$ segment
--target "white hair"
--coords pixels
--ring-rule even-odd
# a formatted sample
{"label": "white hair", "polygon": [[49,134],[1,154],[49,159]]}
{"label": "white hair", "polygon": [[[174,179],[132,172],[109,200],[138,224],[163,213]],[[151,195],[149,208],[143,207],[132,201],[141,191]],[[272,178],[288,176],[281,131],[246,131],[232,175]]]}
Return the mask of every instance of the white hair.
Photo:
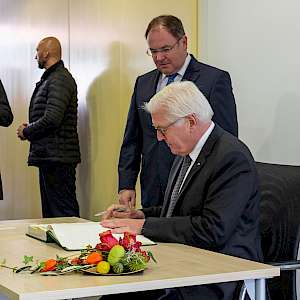
{"label": "white hair", "polygon": [[203,122],[207,122],[210,121],[213,115],[213,111],[209,103],[205,97],[202,93],[193,82],[189,81],[182,81],[170,84],[164,88],[150,99],[149,103],[144,103],[144,109],[151,114],[162,108],[166,110],[167,114],[166,119],[171,122],[179,118],[184,117],[190,114],[195,114],[198,119]]}

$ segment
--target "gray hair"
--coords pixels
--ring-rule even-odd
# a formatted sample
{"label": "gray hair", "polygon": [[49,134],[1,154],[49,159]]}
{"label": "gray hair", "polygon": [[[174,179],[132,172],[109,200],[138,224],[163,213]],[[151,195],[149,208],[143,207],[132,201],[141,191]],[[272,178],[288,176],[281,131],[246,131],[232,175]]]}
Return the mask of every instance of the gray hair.
{"label": "gray hair", "polygon": [[164,108],[167,112],[166,118],[170,122],[174,121],[179,118],[184,117],[190,114],[195,114],[198,119],[203,122],[207,122],[210,121],[214,113],[209,103],[206,98],[193,82],[189,81],[182,81],[170,84],[164,88],[150,99],[149,103],[144,103],[144,109],[151,114],[156,112],[159,108]]}

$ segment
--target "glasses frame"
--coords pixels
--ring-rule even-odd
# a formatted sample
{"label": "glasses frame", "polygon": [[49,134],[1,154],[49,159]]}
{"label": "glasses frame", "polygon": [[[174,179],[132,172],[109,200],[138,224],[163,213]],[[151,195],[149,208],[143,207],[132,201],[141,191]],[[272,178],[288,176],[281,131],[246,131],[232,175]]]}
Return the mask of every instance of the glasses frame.
{"label": "glasses frame", "polygon": [[168,125],[164,127],[155,127],[152,123],[153,128],[163,136],[166,137],[166,134],[169,128],[180,120],[184,118],[185,118],[185,116],[183,117],[177,118],[176,120],[172,122]]}
{"label": "glasses frame", "polygon": [[161,54],[167,55],[171,52],[183,37],[180,37],[173,45],[164,47],[159,49],[154,49],[148,48],[146,52],[146,53],[148,56],[152,56],[152,57],[157,55],[159,53],[163,53]]}

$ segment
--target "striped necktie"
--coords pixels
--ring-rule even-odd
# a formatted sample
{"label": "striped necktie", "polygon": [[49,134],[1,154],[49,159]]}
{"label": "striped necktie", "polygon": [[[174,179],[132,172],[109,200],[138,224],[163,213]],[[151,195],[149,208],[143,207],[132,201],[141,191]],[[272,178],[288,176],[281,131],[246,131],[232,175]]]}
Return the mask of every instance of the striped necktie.
{"label": "striped necktie", "polygon": [[178,74],[179,73],[175,73],[171,75],[170,75],[165,76],[168,78],[166,85],[168,85],[173,82],[174,82],[175,79]]}
{"label": "striped necktie", "polygon": [[170,201],[166,216],[167,217],[171,217],[172,214],[175,206],[177,202],[177,200],[180,190],[182,183],[187,171],[189,168],[192,160],[191,159],[189,155],[188,155],[184,157],[182,165],[178,176],[172,192]]}

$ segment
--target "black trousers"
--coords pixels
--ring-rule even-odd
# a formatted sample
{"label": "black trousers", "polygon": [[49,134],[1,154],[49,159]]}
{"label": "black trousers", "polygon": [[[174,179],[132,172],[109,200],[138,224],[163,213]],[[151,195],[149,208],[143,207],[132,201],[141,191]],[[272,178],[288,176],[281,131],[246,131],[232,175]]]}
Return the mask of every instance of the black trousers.
{"label": "black trousers", "polygon": [[43,217],[65,217],[74,216],[79,217],[79,206],[76,197],[76,166],[72,164],[51,163],[43,166],[39,166],[39,176],[42,210]]}

